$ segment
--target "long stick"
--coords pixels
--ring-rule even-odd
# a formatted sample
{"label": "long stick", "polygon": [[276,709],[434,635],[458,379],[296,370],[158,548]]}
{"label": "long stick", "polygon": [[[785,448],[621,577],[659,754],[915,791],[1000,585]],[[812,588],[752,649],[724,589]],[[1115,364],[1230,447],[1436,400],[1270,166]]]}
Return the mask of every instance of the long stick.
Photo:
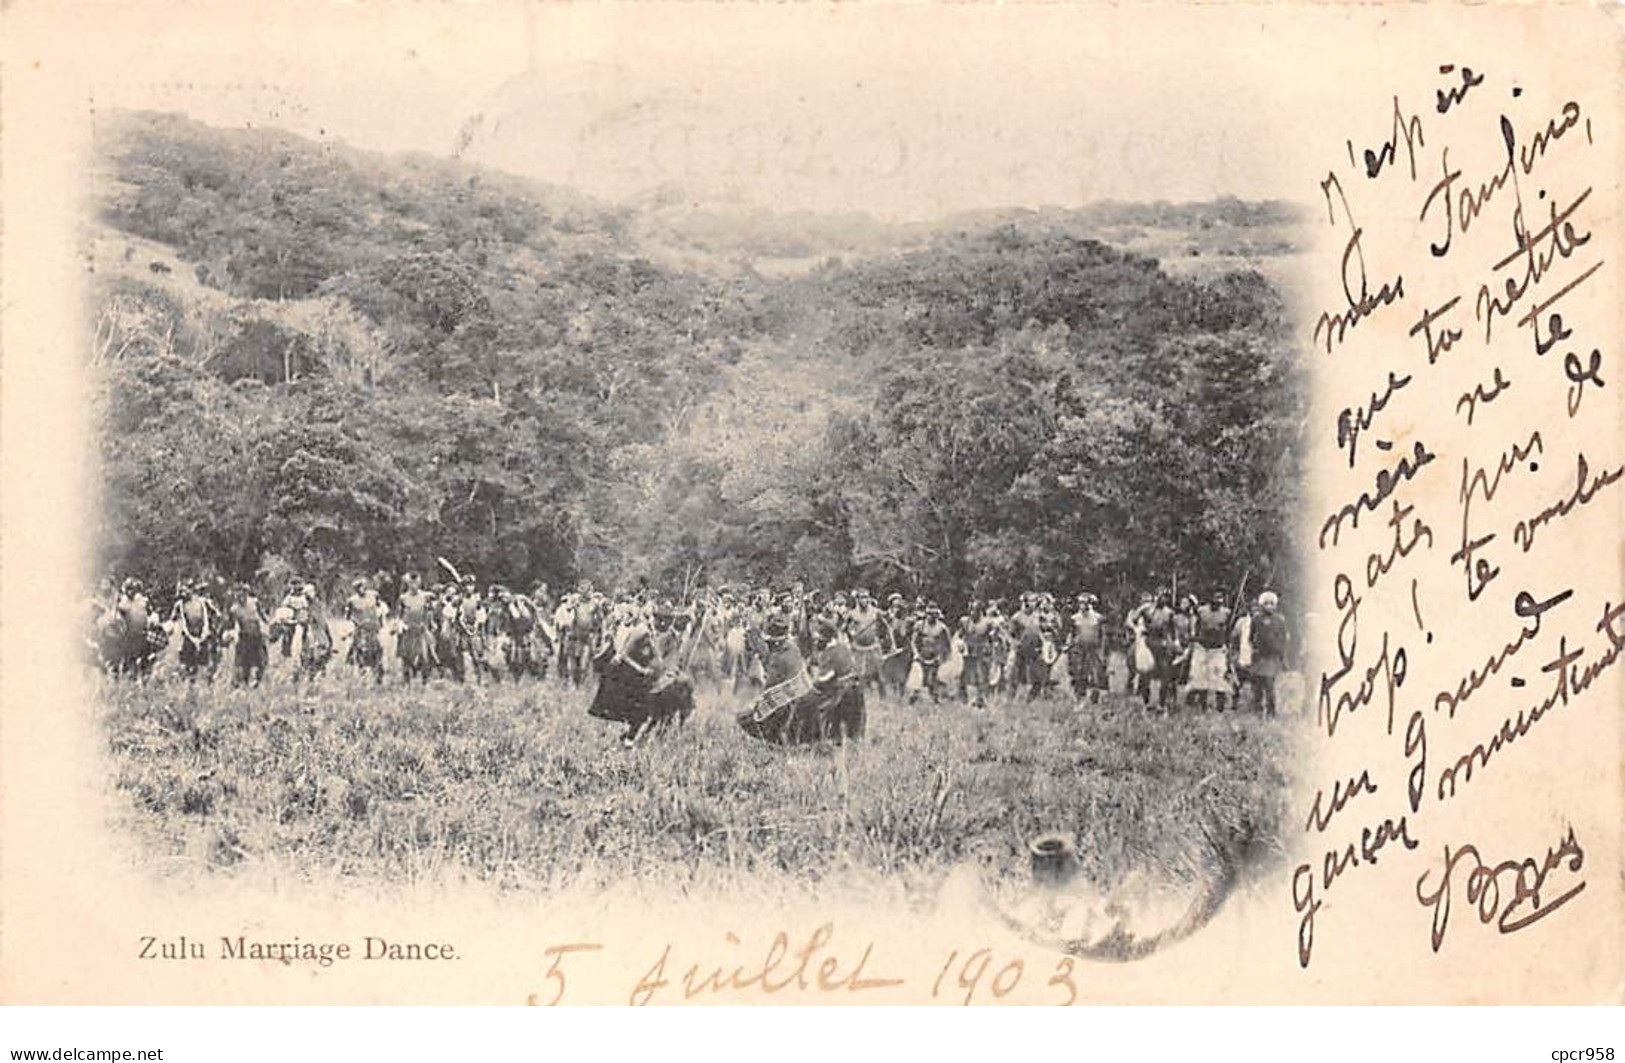
{"label": "long stick", "polygon": [[692,622],[686,642],[681,652],[683,670],[687,671],[694,651],[698,643],[703,621],[705,617],[705,610],[703,605],[696,610],[696,614]]}
{"label": "long stick", "polygon": [[1250,566],[1244,573],[1238,585],[1231,609],[1231,617],[1234,618],[1244,602],[1244,595],[1246,584],[1250,576]]}
{"label": "long stick", "polygon": [[699,625],[698,620],[703,617],[703,608],[693,625],[692,624],[684,645],[673,655],[673,661],[681,661],[676,667],[665,667],[661,676],[656,682],[653,689],[658,690],[664,689],[679,673],[687,673],[692,654],[698,640]]}

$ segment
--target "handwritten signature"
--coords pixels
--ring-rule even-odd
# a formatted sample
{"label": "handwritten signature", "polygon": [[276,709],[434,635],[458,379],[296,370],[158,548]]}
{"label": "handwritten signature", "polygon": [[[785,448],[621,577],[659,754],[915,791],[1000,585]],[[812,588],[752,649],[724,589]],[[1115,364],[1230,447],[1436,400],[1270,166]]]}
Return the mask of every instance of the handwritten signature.
{"label": "handwritten signature", "polygon": [[1568,873],[1578,873],[1584,867],[1584,852],[1571,826],[1558,844],[1548,849],[1543,858],[1529,857],[1505,860],[1492,866],[1486,863],[1475,845],[1467,843],[1453,850],[1447,845],[1444,850],[1444,866],[1436,885],[1428,889],[1434,870],[1427,871],[1417,880],[1416,893],[1420,905],[1433,911],[1431,942],[1434,953],[1440,951],[1448,928],[1455,885],[1463,883],[1467,902],[1475,907],[1481,925],[1495,924],[1501,934],[1509,934],[1527,928],[1555,912],[1585,889],[1586,881],[1580,880],[1554,898],[1545,893],[1548,875],[1562,872],[1566,860]]}

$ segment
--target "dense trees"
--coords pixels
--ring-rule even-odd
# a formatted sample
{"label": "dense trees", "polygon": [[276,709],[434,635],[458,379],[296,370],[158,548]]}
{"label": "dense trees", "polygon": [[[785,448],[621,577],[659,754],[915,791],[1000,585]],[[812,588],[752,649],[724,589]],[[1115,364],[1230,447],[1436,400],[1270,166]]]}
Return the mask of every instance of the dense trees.
{"label": "dense trees", "polygon": [[[907,253],[828,262],[790,277],[660,267],[644,256],[628,215],[451,162],[373,157],[274,133],[216,131],[172,117],[141,115],[110,122],[103,143],[93,370],[99,379],[103,563],[169,580],[201,569],[239,578],[296,570],[324,578],[382,567],[430,568],[438,553],[491,578],[681,583],[804,578],[965,595],[1041,584],[1115,590],[1151,580],[1290,579],[1301,386],[1278,294],[1254,273],[1199,283],[1045,221],[941,232]],[[1269,209],[1229,201],[1195,211],[1205,226],[1278,222]],[[1169,224],[1165,206],[1099,208]]]}

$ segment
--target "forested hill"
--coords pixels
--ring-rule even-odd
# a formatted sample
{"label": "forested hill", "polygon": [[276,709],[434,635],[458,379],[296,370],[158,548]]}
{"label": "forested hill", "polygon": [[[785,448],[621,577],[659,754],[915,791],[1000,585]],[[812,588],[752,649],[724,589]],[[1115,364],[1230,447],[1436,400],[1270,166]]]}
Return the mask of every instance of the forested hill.
{"label": "forested hill", "polygon": [[[1042,585],[1110,591],[1177,575],[1182,584],[1289,578],[1301,387],[1278,293],[1254,271],[1191,277],[1084,235],[1091,226],[1198,217],[1190,243],[1217,248],[1213,219],[1238,234],[1234,246],[1281,245],[1281,208],[1232,203],[961,219],[929,228],[862,225],[863,241],[839,243],[830,226],[805,221],[790,256],[755,250],[738,219],[702,248],[671,214],[605,206],[562,190],[442,159],[370,155],[271,131],[218,130],[172,116],[130,113],[99,125],[93,363],[100,403],[103,567],[169,581],[201,570],[249,580],[299,571],[326,580],[378,568],[428,570],[441,554],[489,579],[660,583],[803,580],[927,590],[944,598]],[[782,218],[756,227],[781,242],[798,224]]]}

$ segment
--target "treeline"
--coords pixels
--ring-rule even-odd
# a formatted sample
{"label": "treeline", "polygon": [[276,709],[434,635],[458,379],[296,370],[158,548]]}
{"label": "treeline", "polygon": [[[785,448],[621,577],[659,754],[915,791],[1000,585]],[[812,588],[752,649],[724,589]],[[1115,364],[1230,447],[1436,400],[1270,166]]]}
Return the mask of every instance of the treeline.
{"label": "treeline", "polygon": [[826,266],[790,279],[663,269],[642,256],[630,217],[555,190],[446,161],[372,156],[271,132],[223,132],[170,116],[127,115],[103,127],[93,366],[99,382],[103,566],[167,581],[204,570],[243,580],[297,571],[323,579],[382,568],[428,568],[442,554],[490,579],[659,583],[809,580],[959,596],[1031,586],[1122,588],[1159,579],[1289,581],[1298,469],[1294,440],[1303,398],[1278,294],[1253,273],[1202,284],[1165,275],[1155,262],[1042,226],[941,231],[923,250]]}

